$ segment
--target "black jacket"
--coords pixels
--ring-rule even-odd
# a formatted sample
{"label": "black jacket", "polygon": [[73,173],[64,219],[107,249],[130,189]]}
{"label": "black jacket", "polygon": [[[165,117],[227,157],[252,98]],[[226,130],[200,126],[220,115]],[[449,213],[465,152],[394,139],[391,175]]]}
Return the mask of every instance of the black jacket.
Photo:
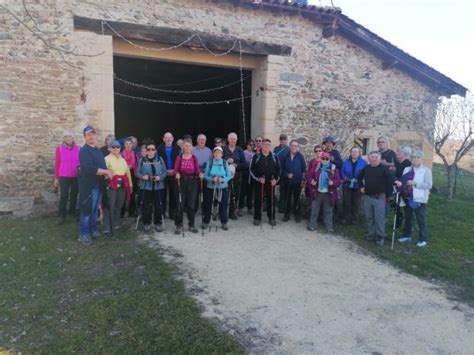
{"label": "black jacket", "polygon": [[[174,165],[177,157],[179,156],[180,152],[180,148],[176,145],[173,144],[172,146],[171,157],[171,162],[172,164],[171,169],[174,169]],[[165,145],[163,144],[157,147],[157,153],[163,160],[166,167],[167,161],[167,159],[165,149]]]}
{"label": "black jacket", "polygon": [[280,177],[281,171],[280,163],[278,158],[271,152],[265,157],[262,152],[259,153],[254,155],[250,164],[250,174],[253,179],[258,180],[258,178],[264,177],[268,181],[273,178],[278,181]]}
{"label": "black jacket", "polygon": [[238,172],[242,171],[248,167],[243,150],[240,146],[236,146],[233,152],[231,152],[228,146],[223,147],[224,155],[224,160],[229,160],[227,159],[232,158],[234,160],[234,164],[236,164],[236,171]]}

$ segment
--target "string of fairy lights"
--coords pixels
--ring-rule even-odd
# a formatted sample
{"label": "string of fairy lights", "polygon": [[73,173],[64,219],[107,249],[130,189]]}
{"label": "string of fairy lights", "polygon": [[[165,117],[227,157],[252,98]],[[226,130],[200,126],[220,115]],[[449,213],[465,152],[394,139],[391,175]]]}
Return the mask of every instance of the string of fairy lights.
{"label": "string of fairy lights", "polygon": [[196,38],[204,50],[214,57],[220,57],[229,55],[234,51],[238,50],[239,60],[239,72],[240,76],[239,80],[218,86],[199,90],[180,90],[162,89],[129,81],[114,75],[114,80],[128,86],[146,90],[151,92],[155,92],[177,94],[194,94],[207,93],[222,90],[240,83],[240,97],[209,101],[181,101],[161,99],[154,99],[114,92],[114,95],[121,98],[146,102],[173,105],[191,105],[195,106],[202,105],[228,104],[240,101],[241,105],[242,128],[244,135],[244,142],[246,139],[246,129],[245,100],[252,98],[245,95],[244,83],[251,75],[244,76],[242,52],[242,41],[238,38],[234,40],[230,48],[220,53],[215,52],[209,48],[198,33],[194,33],[181,42],[175,45],[167,47],[146,47],[127,38],[114,28],[111,24],[102,19],[101,24],[102,35],[105,35],[106,26],[114,35],[133,47],[141,50],[159,52],[174,50],[183,47]]}

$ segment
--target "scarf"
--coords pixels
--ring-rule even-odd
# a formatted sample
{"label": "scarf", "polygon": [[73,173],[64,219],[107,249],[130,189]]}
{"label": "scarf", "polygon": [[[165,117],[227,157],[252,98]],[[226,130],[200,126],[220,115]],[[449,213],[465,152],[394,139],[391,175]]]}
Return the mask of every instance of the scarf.
{"label": "scarf", "polygon": [[328,171],[331,167],[331,163],[329,162],[325,164],[321,164],[321,171],[319,179],[319,186],[318,190],[321,192],[328,192],[329,186],[329,178]]}

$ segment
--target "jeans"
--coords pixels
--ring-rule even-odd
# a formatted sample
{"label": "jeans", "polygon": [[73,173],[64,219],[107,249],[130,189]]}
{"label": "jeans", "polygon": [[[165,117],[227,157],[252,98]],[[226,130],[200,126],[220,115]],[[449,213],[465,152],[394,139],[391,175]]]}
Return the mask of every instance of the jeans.
{"label": "jeans", "polygon": [[362,205],[367,223],[368,233],[369,236],[374,236],[385,237],[386,235],[385,225],[386,221],[386,196],[384,193],[377,196],[362,195]]}
{"label": "jeans", "polygon": [[426,209],[426,203],[420,203],[420,207],[414,209],[410,208],[408,204],[408,200],[405,200],[406,205],[404,208],[405,219],[404,230],[403,232],[404,236],[411,237],[413,221],[413,214],[415,214],[419,230],[419,236],[418,241],[423,241],[428,242],[428,232],[427,228],[425,215]]}
{"label": "jeans", "polygon": [[153,222],[155,225],[162,225],[162,217],[164,217],[162,209],[163,204],[161,199],[162,195],[161,190],[143,190],[143,224],[146,225],[151,224],[152,216],[153,213]]}
{"label": "jeans", "polygon": [[126,197],[126,191],[124,187],[117,189],[107,189],[108,207],[104,211],[104,216],[103,216],[105,227],[105,233],[110,233],[111,229],[120,227],[120,213],[125,201]]}
{"label": "jeans", "polygon": [[[175,224],[178,227],[182,227],[183,223],[183,215],[186,211],[189,226],[194,226],[195,213],[194,209],[196,196],[198,189],[198,183],[197,179],[193,178],[187,178],[182,176],[180,180],[180,185],[179,189],[176,194],[178,209],[176,213]],[[178,202],[181,195],[181,203]]]}
{"label": "jeans", "polygon": [[343,206],[344,216],[347,222],[355,223],[357,221],[360,207],[361,199],[361,193],[359,189],[350,189],[344,186],[343,191]]}
{"label": "jeans", "polygon": [[[211,218],[211,214],[217,207],[213,206],[214,198],[215,196],[217,200],[220,196],[220,203],[218,203],[218,214],[220,222],[224,224],[228,222],[228,216],[227,211],[229,195],[229,191],[228,188],[222,189],[217,189],[205,188],[204,194],[203,215],[202,222],[208,224]],[[215,195],[213,194],[215,190]],[[218,195],[221,194],[221,196]]]}
{"label": "jeans", "polygon": [[323,220],[326,230],[333,230],[333,215],[334,207],[330,200],[329,193],[316,192],[315,198],[311,201],[311,211],[309,223],[309,227],[314,230],[317,226],[321,208],[323,213]]}
{"label": "jeans", "polygon": [[100,186],[94,186],[90,191],[90,195],[86,197],[81,205],[80,226],[80,236],[90,236],[97,231],[97,216],[100,202],[102,196]]}
{"label": "jeans", "polygon": [[232,180],[229,181],[230,196],[229,209],[229,215],[234,215],[236,210],[239,208],[242,182],[242,174],[241,172],[237,172]]}
{"label": "jeans", "polygon": [[[59,177],[59,185],[60,195],[58,215],[62,218],[66,218],[67,213],[74,214],[76,210],[77,201],[78,193],[78,177]],[[67,204],[69,198],[69,209],[67,209]]]}
{"label": "jeans", "polygon": [[[293,201],[293,210],[295,217],[300,217],[300,198],[302,186],[301,188],[301,183],[296,184],[286,184],[285,193],[285,201],[284,210],[285,216],[289,217],[291,212],[292,203]],[[279,191],[282,191],[283,186],[281,186]]]}
{"label": "jeans", "polygon": [[269,181],[262,185],[260,182],[255,181],[254,186],[255,195],[254,218],[256,220],[261,220],[262,216],[262,206],[263,202],[262,199],[262,190],[263,192],[263,198],[266,203],[266,209],[269,220],[275,220],[275,207],[276,203],[275,198],[275,187],[272,187]]}

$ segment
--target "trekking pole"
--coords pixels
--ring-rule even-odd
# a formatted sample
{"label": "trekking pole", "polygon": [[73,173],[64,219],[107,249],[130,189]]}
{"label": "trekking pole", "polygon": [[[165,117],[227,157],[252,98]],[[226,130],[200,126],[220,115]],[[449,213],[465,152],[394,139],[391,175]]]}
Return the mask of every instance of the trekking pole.
{"label": "trekking pole", "polygon": [[113,226],[112,209],[110,205],[110,201],[108,197],[108,192],[110,189],[110,187],[107,181],[106,180],[106,185],[107,183],[105,194],[104,192],[106,202],[105,207],[108,209],[109,213],[108,211],[109,218],[108,216],[110,231],[111,239],[114,240],[116,240],[116,238],[113,231]]}
{"label": "trekking pole", "polygon": [[393,252],[394,246],[394,242],[396,230],[397,212],[397,208],[399,201],[400,192],[397,190],[395,199],[396,205],[396,206],[394,214],[394,219],[392,233],[391,249]]}
{"label": "trekking pole", "polygon": [[[200,178],[200,185],[201,193],[200,200],[201,212],[203,208],[204,191],[203,188],[203,178]],[[204,228],[201,228],[202,232],[203,233],[201,233],[204,238]]]}
{"label": "trekking pole", "polygon": [[[213,184],[213,195],[211,203],[211,221],[214,217],[214,212],[216,196],[216,189],[214,181]],[[209,227],[209,231],[210,233],[212,229],[211,225],[211,222],[210,220]]]}
{"label": "trekking pole", "polygon": [[[182,200],[180,184],[180,179],[176,179],[177,183],[178,191],[179,211],[183,214],[183,218],[182,219],[184,223],[184,209],[182,206]],[[185,238],[184,224],[183,222],[181,227],[182,231],[182,237]]]}
{"label": "trekking pole", "polygon": [[[270,213],[273,219],[274,217],[275,219],[274,206],[274,185],[272,184],[273,176],[270,182],[271,188],[270,206],[271,210]],[[273,224],[271,224],[271,228],[273,231],[274,227]],[[288,194],[288,191],[287,192]]]}
{"label": "trekking pole", "polygon": [[222,198],[222,190],[223,189],[219,188],[217,194],[217,199],[218,203],[217,204],[215,220],[217,222],[215,223],[216,233],[218,230],[218,224],[217,219],[220,208],[220,206]]}

